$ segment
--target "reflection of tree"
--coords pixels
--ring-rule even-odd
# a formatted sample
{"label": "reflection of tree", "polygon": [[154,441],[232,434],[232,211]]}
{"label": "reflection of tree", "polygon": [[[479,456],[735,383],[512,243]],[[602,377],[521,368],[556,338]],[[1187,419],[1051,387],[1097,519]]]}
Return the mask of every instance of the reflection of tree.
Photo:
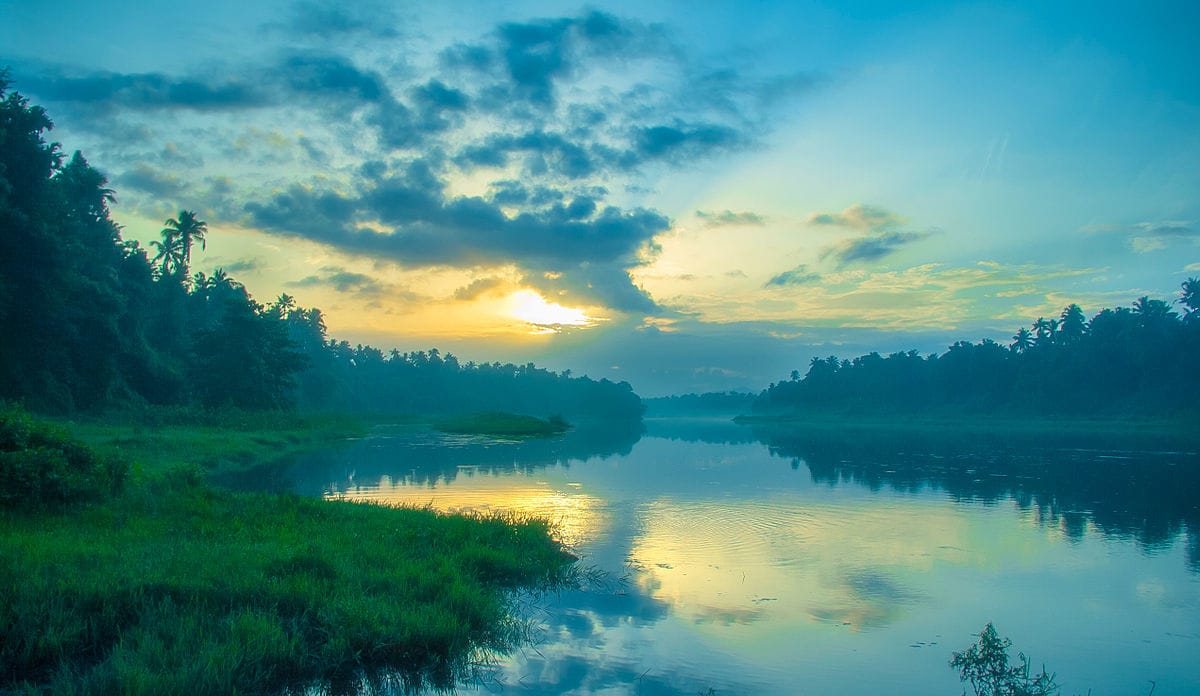
{"label": "reflection of tree", "polygon": [[[1072,438],[1063,435],[1013,438],[978,434],[876,431],[861,429],[836,430],[755,428],[754,432],[777,456],[792,458],[794,468],[805,462],[813,481],[831,486],[849,481],[877,490],[885,486],[901,491],[914,492],[932,488],[943,490],[958,500],[993,502],[1008,498],[1035,515],[1041,523],[1059,525],[1071,538],[1082,538],[1090,521],[1102,534],[1130,537],[1149,549],[1171,544],[1182,532],[1188,534],[1190,549],[1195,549],[1200,532],[1200,507],[1193,493],[1200,488],[1200,456],[1193,452],[1132,451],[1137,442]],[[1196,553],[1190,553],[1192,568],[1200,572]]]}
{"label": "reflection of tree", "polygon": [[[415,426],[379,429],[371,436],[334,452],[320,452],[302,456],[290,465],[290,472],[272,485],[310,493],[323,492],[333,485],[336,493],[349,485],[376,487],[384,477],[414,485],[430,486],[454,481],[464,471],[494,475],[533,472],[557,465],[566,466],[592,458],[628,454],[642,435],[641,421],[617,420],[584,421],[561,436],[545,438],[506,439],[444,434]],[[263,481],[259,479],[242,482],[248,487],[261,489]],[[279,476],[278,470],[263,474]]]}

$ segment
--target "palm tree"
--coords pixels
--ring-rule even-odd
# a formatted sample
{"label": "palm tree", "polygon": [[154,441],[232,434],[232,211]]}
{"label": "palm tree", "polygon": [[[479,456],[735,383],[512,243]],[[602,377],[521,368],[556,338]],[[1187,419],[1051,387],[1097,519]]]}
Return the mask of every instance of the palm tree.
{"label": "palm tree", "polygon": [[1073,303],[1065,308],[1060,316],[1061,324],[1060,326],[1061,334],[1066,341],[1072,341],[1082,336],[1086,329],[1086,318],[1082,309],[1077,304]]}
{"label": "palm tree", "polygon": [[206,248],[205,235],[207,231],[207,223],[197,218],[195,212],[186,210],[180,210],[178,218],[169,218],[165,222],[166,227],[160,232],[164,237],[171,236],[179,239],[182,246],[182,257],[185,266],[190,263],[190,251],[193,243],[199,241],[202,250]]}
{"label": "palm tree", "polygon": [[162,242],[152,240],[151,245],[157,252],[152,261],[160,266],[160,272],[163,277],[172,275],[182,269],[186,268],[184,258],[181,241],[177,237],[167,234],[165,229]]}
{"label": "palm tree", "polygon": [[1200,319],[1200,279],[1193,277],[1188,279],[1181,284],[1181,295],[1178,302],[1186,307],[1185,321],[1192,322]]}
{"label": "palm tree", "polygon": [[1014,342],[1011,345],[1011,349],[1015,352],[1020,353],[1026,351],[1034,345],[1033,335],[1028,329],[1021,327],[1016,334],[1012,337]]}
{"label": "palm tree", "polygon": [[1048,341],[1052,335],[1052,331],[1050,326],[1050,322],[1043,317],[1039,317],[1032,325],[1037,344],[1042,344]]}

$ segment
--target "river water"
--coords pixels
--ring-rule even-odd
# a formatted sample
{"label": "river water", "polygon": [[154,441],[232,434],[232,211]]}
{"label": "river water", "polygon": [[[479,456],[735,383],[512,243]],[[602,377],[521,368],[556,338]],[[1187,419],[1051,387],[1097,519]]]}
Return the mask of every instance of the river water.
{"label": "river water", "polygon": [[989,621],[1039,668],[1044,664],[1069,694],[1200,694],[1200,456],[1152,441],[916,436],[863,431],[780,433],[714,420],[650,420],[644,426],[582,425],[561,438],[519,441],[446,435],[412,427],[384,427],[348,446],[299,458],[273,485],[316,496],[458,510],[518,512],[550,518],[583,562],[605,572],[605,580],[523,605],[538,627],[531,642],[461,686],[461,693],[548,694],[959,694],[963,688],[948,664],[953,651],[966,649]]}

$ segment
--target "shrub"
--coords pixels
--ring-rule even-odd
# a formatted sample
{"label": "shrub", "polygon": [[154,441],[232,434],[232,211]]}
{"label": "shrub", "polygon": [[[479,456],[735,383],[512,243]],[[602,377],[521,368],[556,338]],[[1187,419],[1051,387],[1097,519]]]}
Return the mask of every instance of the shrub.
{"label": "shrub", "polygon": [[50,509],[90,500],[101,499],[119,494],[123,490],[129,471],[128,463],[110,455],[100,455],[71,437],[59,427],[33,419],[20,406],[0,406],[0,507],[20,509]]}

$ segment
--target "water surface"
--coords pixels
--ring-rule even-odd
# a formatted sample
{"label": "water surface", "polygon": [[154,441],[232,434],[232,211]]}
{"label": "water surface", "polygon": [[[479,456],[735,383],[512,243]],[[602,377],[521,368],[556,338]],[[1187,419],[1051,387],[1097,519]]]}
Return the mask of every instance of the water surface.
{"label": "water surface", "polygon": [[1056,673],[1065,693],[1146,694],[1200,694],[1200,457],[1146,442],[925,436],[865,432],[771,432],[718,421],[671,420],[637,426],[585,425],[560,438],[518,441],[441,434],[413,427],[382,428],[348,447],[303,457],[276,483],[308,494],[452,510],[499,510],[548,516],[585,562],[608,572],[609,581],[525,605],[540,627],[535,640],[461,688],[463,692],[522,694],[692,694],[707,692],[749,694],[958,694],[963,690],[947,661],[990,621],[1019,648]]}

